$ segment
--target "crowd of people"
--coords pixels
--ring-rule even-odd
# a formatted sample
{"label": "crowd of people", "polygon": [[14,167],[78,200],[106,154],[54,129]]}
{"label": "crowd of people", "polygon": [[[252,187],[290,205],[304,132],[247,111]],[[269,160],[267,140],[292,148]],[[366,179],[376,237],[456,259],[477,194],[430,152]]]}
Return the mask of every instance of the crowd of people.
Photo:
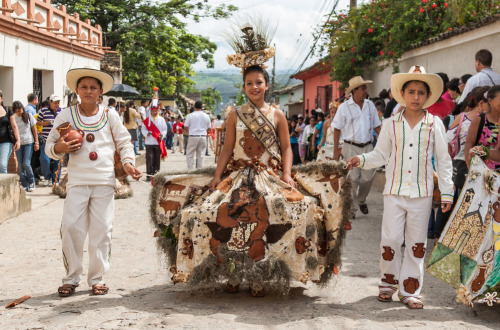
{"label": "crowd of people", "polygon": [[[10,109],[0,102],[0,173],[6,173],[8,159],[12,150],[16,151],[21,185],[28,191],[34,190],[37,171],[33,169],[37,160],[46,183],[58,181],[61,159],[70,153],[68,191],[61,230],[67,275],[58,291],[61,296],[71,296],[80,282],[82,249],[86,233],[92,231],[88,280],[94,294],[105,294],[108,290],[101,276],[109,267],[108,254],[110,247],[113,210],[112,149],[119,151],[125,171],[136,180],[142,175],[134,166],[134,159],[145,144],[148,179],[159,171],[160,159],[167,155],[164,149],[186,154],[188,169],[201,168],[217,127],[226,127],[225,141],[210,186],[211,194],[203,202],[211,214],[206,214],[215,234],[209,245],[220,264],[219,244],[238,235],[240,213],[253,206],[263,212],[265,199],[284,194],[287,198],[275,213],[259,213],[269,226],[283,226],[283,233],[292,228],[279,222],[295,216],[307,222],[309,206],[325,208],[324,202],[297,190],[298,184],[305,185],[293,172],[292,165],[343,159],[350,170],[353,203],[362,214],[370,212],[366,200],[377,168],[385,167],[386,179],[382,227],[379,300],[387,303],[397,291],[401,301],[412,309],[424,308],[420,293],[422,288],[424,255],[426,239],[439,236],[450,215],[451,208],[463,186],[473,152],[482,154],[488,167],[494,170],[500,169],[500,152],[497,147],[500,115],[500,75],[491,69],[492,53],[484,49],[475,54],[476,74],[449,79],[446,73],[428,74],[423,66],[414,65],[408,73],[394,74],[391,79],[391,89],[380,93],[378,98],[369,99],[367,85],[373,82],[359,76],[351,78],[342,99],[334,100],[326,113],[319,109],[287,119],[278,108],[264,101],[269,84],[267,72],[259,65],[244,67],[243,82],[250,102],[228,113],[224,124],[219,116],[216,122],[203,112],[203,104],[197,101],[186,119],[143,101],[137,110],[133,100],[117,107],[115,99],[110,99],[107,108],[102,105],[102,93],[109,89],[112,79],[101,72],[81,69],[67,76],[68,85],[81,99],[79,106],[60,110],[60,96],[52,95],[37,110],[38,98],[29,93],[26,106],[16,100]],[[265,259],[270,241],[252,234],[251,248],[242,248],[255,263]],[[67,140],[52,128],[66,121],[73,122],[84,130],[85,140]],[[182,206],[182,222],[202,212],[198,204]],[[433,178],[436,171],[440,193],[436,215],[432,214],[434,199]],[[250,284],[252,296],[264,296],[263,283],[255,280]],[[242,278],[227,281],[226,290],[237,293]],[[304,204],[303,213],[290,211],[297,200]],[[82,229],[80,220],[90,216],[91,225]],[[233,233],[223,239],[219,228]],[[219,223],[219,211],[228,213]],[[401,245],[406,245],[402,262]],[[94,174],[99,167],[99,181]],[[96,236],[101,243],[94,245]],[[100,130],[108,124],[109,130]]]}

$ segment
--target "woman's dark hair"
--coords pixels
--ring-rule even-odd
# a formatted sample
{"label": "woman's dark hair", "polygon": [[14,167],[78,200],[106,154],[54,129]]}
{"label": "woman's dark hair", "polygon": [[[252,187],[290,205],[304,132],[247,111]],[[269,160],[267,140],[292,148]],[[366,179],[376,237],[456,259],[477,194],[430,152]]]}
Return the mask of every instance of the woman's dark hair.
{"label": "woman's dark hair", "polygon": [[463,84],[467,84],[466,83],[471,76],[472,78],[472,75],[470,74],[465,74],[460,77],[460,82],[461,80]]}
{"label": "woman's dark hair", "polygon": [[453,78],[446,84],[446,88],[449,90],[453,91],[457,93],[460,93],[459,86],[458,88],[460,79],[458,78]]}
{"label": "woman's dark hair", "polygon": [[29,115],[28,113],[24,111],[24,107],[22,103],[19,101],[14,101],[12,105],[12,109],[14,113],[17,109],[21,109],[22,110],[22,114],[21,116],[24,123],[27,124],[29,123]]}
{"label": "woman's dark hair", "polygon": [[126,106],[125,104],[126,109],[124,113],[124,120],[125,124],[128,124],[130,121],[130,116],[129,118],[130,112],[130,106],[131,108],[134,104],[134,101],[130,100],[128,102],[127,100]]}
{"label": "woman's dark hair", "polygon": [[84,76],[86,77],[82,77],[77,80],[76,86],[77,88],[79,84],[82,79],[87,78],[91,78],[95,80],[96,80],[102,90],[102,82],[98,79],[94,77]]}
{"label": "woman's dark hair", "polygon": [[484,86],[480,87],[477,87],[473,88],[469,94],[467,96],[466,100],[465,100],[468,107],[472,109],[478,106],[481,101],[487,102],[487,101],[484,95],[490,88],[489,86]]}
{"label": "woman's dark hair", "polygon": [[245,82],[246,76],[250,73],[255,72],[263,74],[266,84],[270,83],[269,82],[269,76],[266,70],[259,65],[253,65],[255,66],[251,66],[245,69],[243,75],[243,82]]}
{"label": "woman's dark hair", "polygon": [[427,95],[428,94],[430,93],[430,89],[429,85],[425,82],[420,80],[412,80],[408,81],[404,84],[403,85],[401,89],[404,92],[406,88],[407,88],[410,83],[415,82],[419,83],[417,82],[423,83],[427,91]]}
{"label": "woman's dark hair", "polygon": [[438,72],[440,73],[435,73],[442,79],[443,83],[443,90],[441,94],[441,95],[445,93],[447,91],[447,87],[446,87],[449,81],[449,78],[447,74],[446,73]]}
{"label": "woman's dark hair", "polygon": [[487,96],[488,100],[494,99],[500,92],[500,85],[496,85],[489,88]]}
{"label": "woman's dark hair", "polygon": [[389,92],[385,89],[383,89],[379,94],[379,98],[384,99],[389,98]]}

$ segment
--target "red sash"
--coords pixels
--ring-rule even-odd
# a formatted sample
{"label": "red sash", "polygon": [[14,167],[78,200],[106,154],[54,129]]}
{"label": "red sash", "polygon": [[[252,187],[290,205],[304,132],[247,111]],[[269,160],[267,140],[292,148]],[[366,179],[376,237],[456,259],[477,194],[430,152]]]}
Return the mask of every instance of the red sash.
{"label": "red sash", "polygon": [[160,138],[160,132],[152,120],[150,120],[150,116],[143,121],[143,123],[147,129],[157,141],[159,145],[161,152],[161,159],[164,160],[164,159],[167,155],[167,153],[165,145],[163,139]]}

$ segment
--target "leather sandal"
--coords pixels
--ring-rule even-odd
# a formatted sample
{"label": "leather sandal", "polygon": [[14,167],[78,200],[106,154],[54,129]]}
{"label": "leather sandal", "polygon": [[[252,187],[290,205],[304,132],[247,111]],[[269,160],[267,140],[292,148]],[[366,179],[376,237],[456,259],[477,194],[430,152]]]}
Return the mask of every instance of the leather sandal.
{"label": "leather sandal", "polygon": [[58,288],[58,293],[60,297],[68,297],[74,294],[75,290],[77,286],[69,284],[64,284]]}

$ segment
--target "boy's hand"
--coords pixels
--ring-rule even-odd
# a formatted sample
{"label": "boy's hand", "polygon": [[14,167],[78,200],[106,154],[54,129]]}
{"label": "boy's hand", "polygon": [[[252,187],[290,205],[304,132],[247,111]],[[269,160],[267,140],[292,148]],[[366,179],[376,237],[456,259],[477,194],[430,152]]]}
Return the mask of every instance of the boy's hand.
{"label": "boy's hand", "polygon": [[357,167],[360,163],[359,157],[355,156],[349,159],[346,164],[349,170],[350,170],[354,167]]}
{"label": "boy's hand", "polygon": [[126,163],[124,166],[125,172],[133,178],[133,179],[138,180],[142,177],[142,174],[138,169],[131,165],[131,163]]}

